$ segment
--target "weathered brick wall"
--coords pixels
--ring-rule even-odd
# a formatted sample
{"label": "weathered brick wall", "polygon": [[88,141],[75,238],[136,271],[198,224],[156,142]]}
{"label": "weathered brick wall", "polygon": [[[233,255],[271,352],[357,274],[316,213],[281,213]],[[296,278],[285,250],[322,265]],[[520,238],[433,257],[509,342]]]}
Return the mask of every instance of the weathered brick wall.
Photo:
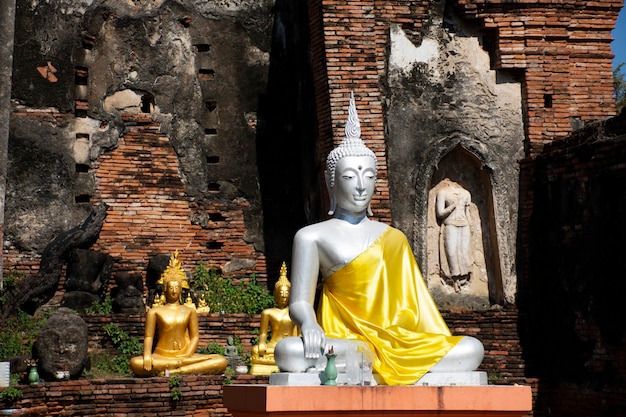
{"label": "weathered brick wall", "polygon": [[[180,381],[180,399],[176,401],[172,400],[169,378],[161,377],[149,378],[89,379],[61,382],[46,382],[45,384],[32,386],[27,385],[19,387],[23,392],[23,399],[13,404],[5,404],[6,407],[19,410],[19,415],[34,416],[126,416],[130,417],[165,416],[223,417],[231,415],[222,403],[222,390],[225,376],[181,376]],[[267,378],[248,375],[239,375],[232,378],[233,383],[267,383]]]}
{"label": "weathered brick wall", "polygon": [[626,245],[626,223],[622,210],[626,202],[626,113],[617,117],[589,124],[564,140],[545,146],[542,154],[522,164],[524,215],[521,221],[522,273],[519,287],[520,341],[526,360],[526,376],[539,380],[535,416],[558,415],[579,416],[602,415],[624,415],[626,411],[626,331],[617,318],[626,315],[626,307],[623,301],[626,284],[619,272],[619,263]]}
{"label": "weathered brick wall", "polygon": [[522,70],[524,103],[526,110],[526,150],[529,155],[535,155],[544,144],[569,135],[577,121],[589,121],[615,115],[613,92],[611,36],[619,11],[623,4],[622,0],[594,1],[528,1],[516,2],[457,0],[458,8],[466,18],[476,19],[486,31],[491,31],[494,44],[492,65],[499,69]]}
{"label": "weathered brick wall", "polygon": [[[148,415],[171,416],[184,415],[220,417],[228,414],[221,402],[224,376],[184,376],[181,381],[182,401],[171,402],[167,378],[124,378],[112,380],[88,379],[64,382],[54,382],[35,387],[23,386],[24,398],[10,407],[22,409],[22,413],[34,416],[80,415],[85,416],[108,415],[126,415],[133,416]],[[478,313],[471,311],[443,311],[442,315],[454,334],[472,335],[479,338],[485,346],[485,358],[480,369],[488,373],[490,384],[526,384],[536,387],[536,380],[524,377],[525,363],[521,350],[518,328],[520,317],[515,307]],[[243,343],[245,352],[249,352],[252,339],[256,338],[259,321],[259,315],[237,315],[201,314],[199,318],[201,345],[212,342],[225,344],[228,335],[237,335]],[[90,347],[106,345],[106,338],[101,329],[104,324],[113,323],[134,336],[143,337],[143,317],[123,315],[83,315],[89,327]],[[249,375],[237,375],[232,378],[233,383],[268,383],[268,378]]]}
{"label": "weathered brick wall", "polygon": [[150,114],[127,114],[123,116],[127,129],[118,148],[102,155],[94,168],[96,179],[96,191],[92,201],[108,204],[109,210],[98,239],[93,248],[113,256],[116,270],[144,271],[151,256],[161,253],[171,253],[176,250],[180,251],[180,258],[186,270],[191,271],[201,261],[223,268],[235,259],[248,259],[250,263],[237,272],[256,273],[264,277],[266,272],[264,255],[244,239],[247,229],[244,222],[244,210],[250,204],[243,199],[230,200],[205,198],[201,200],[190,197],[183,182],[178,158],[167,136],[160,132],[158,123],[154,122]]}
{"label": "weathered brick wall", "polygon": [[[579,121],[593,120],[615,115],[612,79],[611,33],[623,2],[619,0],[598,2],[569,0],[564,2],[535,1],[515,2],[458,0],[455,8],[462,18],[476,22],[485,32],[485,48],[491,51],[493,68],[509,70],[518,74],[523,86],[526,131],[525,146],[527,155],[535,155],[544,144],[568,135]],[[357,102],[364,140],[378,154],[380,163],[378,191],[373,204],[376,216],[384,222],[390,219],[385,160],[385,71],[389,25],[398,23],[416,45],[421,42],[423,29],[430,18],[431,1],[404,2],[381,0],[368,0],[347,3],[335,0],[318,0],[312,8],[312,38],[313,58],[325,62],[326,74],[318,76],[318,103],[326,94],[331,102],[327,106],[322,102],[318,108],[318,118],[321,124],[321,141],[324,154],[342,138],[350,89],[358,92]],[[325,65],[313,62],[319,69]]]}

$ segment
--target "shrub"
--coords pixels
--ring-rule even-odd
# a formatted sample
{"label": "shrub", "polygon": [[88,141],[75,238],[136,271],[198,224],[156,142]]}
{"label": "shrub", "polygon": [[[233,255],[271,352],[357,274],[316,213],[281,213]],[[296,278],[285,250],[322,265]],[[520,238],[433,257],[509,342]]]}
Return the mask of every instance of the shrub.
{"label": "shrub", "polygon": [[193,278],[190,284],[192,291],[199,297],[204,299],[209,307],[211,312],[218,312],[224,314],[235,313],[258,314],[267,308],[272,307],[274,302],[272,294],[263,286],[258,284],[256,275],[252,275],[246,280],[242,280],[238,283],[231,277],[223,277],[216,269],[207,267],[204,263],[200,263],[198,267],[194,270]]}
{"label": "shrub", "polygon": [[32,346],[39,332],[43,327],[47,321],[47,317],[39,315],[32,316],[20,310],[16,316],[10,318],[0,326],[0,360],[13,356],[25,354],[30,354],[32,350]]}
{"label": "shrub", "polygon": [[111,298],[108,294],[102,302],[95,302],[90,306],[85,309],[86,314],[109,314],[113,313],[113,303]]}
{"label": "shrub", "polygon": [[109,336],[114,348],[121,354],[112,357],[109,355],[102,355],[96,364],[96,368],[100,371],[123,375],[131,375],[130,364],[130,358],[139,355],[143,353],[143,347],[137,337],[131,336],[126,332],[121,329],[115,324],[110,323],[103,326],[104,332]]}
{"label": "shrub", "polygon": [[0,391],[0,399],[1,401],[5,401],[9,403],[12,403],[22,398],[23,394],[22,390],[14,386],[10,386],[2,391],[1,393]]}
{"label": "shrub", "polygon": [[205,346],[199,347],[197,351],[202,354],[216,354],[224,356],[225,352],[225,347],[214,342],[212,342]]}

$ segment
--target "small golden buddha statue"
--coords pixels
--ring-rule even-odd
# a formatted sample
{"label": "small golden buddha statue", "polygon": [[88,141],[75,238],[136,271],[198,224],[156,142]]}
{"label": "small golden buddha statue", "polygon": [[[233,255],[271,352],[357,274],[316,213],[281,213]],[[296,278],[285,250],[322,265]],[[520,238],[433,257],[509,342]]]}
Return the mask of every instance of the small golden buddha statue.
{"label": "small golden buddha statue", "polygon": [[[276,307],[265,309],[261,314],[261,321],[260,328],[259,343],[253,347],[252,352],[250,373],[256,375],[267,375],[279,371],[274,359],[274,348],[279,341],[286,337],[299,335],[299,330],[291,320],[288,307],[290,290],[291,285],[287,278],[287,270],[286,265],[284,261],[281,267],[279,280],[276,282],[274,290],[274,299]],[[270,333],[272,334],[269,343],[267,340]]]}
{"label": "small golden buddha statue", "polygon": [[185,305],[196,310],[196,306],[192,299],[190,294],[188,294],[186,299],[185,301]]}
{"label": "small golden buddha statue", "polygon": [[196,309],[197,313],[208,313],[210,312],[210,308],[207,304],[206,300],[201,295],[198,300],[198,304]]}
{"label": "small golden buddha statue", "polygon": [[[227,361],[223,356],[214,354],[199,354],[195,353],[199,340],[199,331],[197,314],[195,308],[180,304],[182,289],[182,281],[187,278],[178,259],[178,252],[175,252],[170,259],[169,265],[162,274],[163,291],[164,303],[148,310],[145,323],[144,352],[143,356],[131,357],[130,366],[136,376],[146,376],[163,375],[166,370],[171,374],[220,374],[227,368]],[[155,349],[152,352],[153,340],[158,332],[158,337]]]}

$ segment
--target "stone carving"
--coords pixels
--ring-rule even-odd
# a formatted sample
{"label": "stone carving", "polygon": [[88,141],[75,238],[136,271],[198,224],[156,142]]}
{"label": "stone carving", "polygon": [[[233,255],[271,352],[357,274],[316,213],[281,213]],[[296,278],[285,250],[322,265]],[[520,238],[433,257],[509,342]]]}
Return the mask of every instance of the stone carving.
{"label": "stone carving", "polygon": [[440,233],[440,239],[442,250],[440,250],[440,264],[442,277],[450,279],[456,288],[469,280],[471,272],[470,245],[471,230],[470,225],[470,212],[471,194],[461,186],[446,178],[442,182],[442,186],[436,194],[436,216],[441,226]]}
{"label": "stone carving", "polygon": [[227,343],[224,350],[224,353],[229,366],[234,370],[237,366],[240,359],[239,353],[237,348],[234,344],[234,337],[229,335],[227,338]]}
{"label": "stone carving", "polygon": [[44,328],[39,334],[33,348],[33,357],[38,360],[38,370],[42,378],[49,381],[56,380],[58,372],[68,372],[70,378],[78,378],[82,373],[89,360],[88,351],[88,327],[82,318],[68,308],[60,308],[50,316]]}
{"label": "stone carving", "polygon": [[[493,267],[498,261],[491,262],[491,272],[486,262],[497,256],[495,245],[491,245],[489,219],[482,219],[481,212],[487,215],[489,190],[484,188],[487,182],[479,177],[474,165],[468,162],[465,153],[455,150],[440,162],[441,172],[436,173],[433,185],[429,192],[428,204],[427,253],[427,263],[426,280],[430,291],[439,308],[467,308],[480,309],[487,308],[490,304],[490,273],[493,275]],[[493,283],[497,277],[491,276]]]}
{"label": "stone carving", "polygon": [[140,274],[134,274],[123,271],[118,273],[115,277],[115,279],[117,286],[115,291],[112,291],[113,303],[113,311],[116,313],[124,313],[128,314],[139,313],[145,313],[146,310],[143,298],[143,281]]}

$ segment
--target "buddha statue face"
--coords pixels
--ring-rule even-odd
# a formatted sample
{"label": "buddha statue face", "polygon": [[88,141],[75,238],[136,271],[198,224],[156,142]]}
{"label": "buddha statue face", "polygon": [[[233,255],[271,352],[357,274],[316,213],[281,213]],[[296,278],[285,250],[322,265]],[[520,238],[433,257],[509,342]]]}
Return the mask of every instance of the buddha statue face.
{"label": "buddha statue face", "polygon": [[164,292],[165,297],[167,302],[174,302],[179,300],[181,295],[182,290],[181,283],[178,281],[171,280],[173,281],[167,281],[165,285]]}
{"label": "buddha statue face", "polygon": [[329,215],[333,215],[337,206],[348,212],[359,213],[363,212],[363,208],[371,215],[369,204],[373,195],[376,177],[376,156],[373,151],[368,148],[360,138],[361,132],[353,93],[351,93],[345,132],[346,136],[342,142],[328,154],[326,161],[326,169],[325,176],[330,198],[330,206]]}
{"label": "buddha statue face", "polygon": [[371,156],[345,156],[338,160],[335,170],[335,180],[332,189],[335,201],[337,207],[350,212],[363,212],[368,208],[375,189],[376,175],[376,162]]}
{"label": "buddha statue face", "polygon": [[277,287],[276,287],[274,291],[274,299],[276,304],[279,308],[283,308],[287,306],[289,301],[289,296],[290,290],[289,286],[285,285],[281,285]]}

